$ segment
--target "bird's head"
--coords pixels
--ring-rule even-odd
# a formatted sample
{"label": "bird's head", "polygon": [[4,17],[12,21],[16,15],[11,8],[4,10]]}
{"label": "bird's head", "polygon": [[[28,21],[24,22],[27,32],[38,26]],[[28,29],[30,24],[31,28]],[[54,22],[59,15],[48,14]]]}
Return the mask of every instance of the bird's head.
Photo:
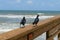
{"label": "bird's head", "polygon": [[36,16],[39,17],[39,15]]}

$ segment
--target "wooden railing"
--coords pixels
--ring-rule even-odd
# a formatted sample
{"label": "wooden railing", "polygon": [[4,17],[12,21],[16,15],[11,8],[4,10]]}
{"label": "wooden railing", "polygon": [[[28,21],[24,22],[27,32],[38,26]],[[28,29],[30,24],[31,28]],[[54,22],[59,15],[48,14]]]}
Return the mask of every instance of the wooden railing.
{"label": "wooden railing", "polygon": [[37,24],[39,26],[33,27],[32,23],[31,25],[28,25],[24,28],[19,28],[5,33],[1,34],[0,35],[0,40],[32,40],[40,35],[45,32],[46,32],[46,40],[53,40],[54,36],[58,35],[58,39],[60,40],[60,17],[52,17],[54,18],[47,19],[43,21],[42,21]]}

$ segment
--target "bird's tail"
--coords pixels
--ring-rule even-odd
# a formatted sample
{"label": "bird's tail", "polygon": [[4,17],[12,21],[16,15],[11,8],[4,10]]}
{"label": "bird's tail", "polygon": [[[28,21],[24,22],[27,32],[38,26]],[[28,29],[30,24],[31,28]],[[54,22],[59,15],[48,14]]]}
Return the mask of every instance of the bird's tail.
{"label": "bird's tail", "polygon": [[32,24],[34,25],[34,21]]}

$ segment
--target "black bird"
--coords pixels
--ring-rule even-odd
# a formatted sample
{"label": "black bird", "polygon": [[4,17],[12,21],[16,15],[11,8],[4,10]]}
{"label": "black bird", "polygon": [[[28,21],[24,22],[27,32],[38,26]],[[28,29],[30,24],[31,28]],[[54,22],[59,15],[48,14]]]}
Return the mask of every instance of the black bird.
{"label": "black bird", "polygon": [[33,23],[33,25],[37,26],[38,21],[39,23],[39,17],[38,19],[39,15],[38,14]]}
{"label": "black bird", "polygon": [[26,20],[24,16],[20,23],[20,26],[21,24],[25,27]]}

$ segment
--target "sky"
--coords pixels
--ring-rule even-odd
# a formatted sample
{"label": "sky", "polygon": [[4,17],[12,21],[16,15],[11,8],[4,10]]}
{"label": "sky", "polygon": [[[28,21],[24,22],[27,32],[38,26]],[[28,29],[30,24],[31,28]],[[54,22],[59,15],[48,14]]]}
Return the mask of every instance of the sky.
{"label": "sky", "polygon": [[60,11],[60,0],[0,0],[0,10],[56,10]]}

